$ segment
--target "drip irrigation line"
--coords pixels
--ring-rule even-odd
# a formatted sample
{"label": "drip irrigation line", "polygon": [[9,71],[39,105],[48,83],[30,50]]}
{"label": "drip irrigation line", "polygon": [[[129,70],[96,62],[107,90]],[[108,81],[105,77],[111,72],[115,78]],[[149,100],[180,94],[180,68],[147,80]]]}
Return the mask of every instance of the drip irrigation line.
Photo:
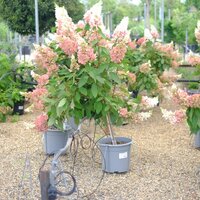
{"label": "drip irrigation line", "polygon": [[[89,150],[91,147],[91,157],[88,156],[88,157],[93,159],[91,160],[95,163],[97,163],[95,160],[95,148],[97,148],[100,152],[103,157],[103,158],[105,162],[105,159],[100,149],[97,144],[98,142],[101,138],[99,140],[95,141],[96,128],[96,124],[95,122],[95,127],[93,133],[93,138],[89,136],[89,132],[84,133],[81,129],[78,131],[74,131],[76,132],[73,136],[73,138],[69,148],[69,154],[72,158],[72,162],[73,166],[72,169],[72,173],[69,172],[64,170],[60,171],[56,176],[55,179],[60,175],[68,174],[71,179],[71,180],[73,183],[73,188],[68,192],[63,192],[53,188],[52,188],[54,193],[55,191],[57,195],[62,196],[67,196],[71,195],[75,192],[77,192],[77,199],[81,199],[86,198],[90,199],[91,196],[97,191],[103,180],[105,173],[104,169],[97,185],[93,191],[86,195],[80,196],[80,192],[77,185],[76,180],[74,173],[76,164],[79,147],[80,147],[84,150]],[[47,155],[42,164],[39,170],[39,175],[42,169],[45,165],[50,155]],[[85,137],[88,142],[90,143],[86,146],[84,145]],[[86,156],[88,155],[83,151]],[[49,189],[51,189],[51,184],[50,187]],[[59,183],[61,182],[57,182],[57,184]]]}
{"label": "drip irrigation line", "polygon": [[200,80],[191,80],[183,79],[179,79],[175,81],[178,82],[193,82],[200,83]]}

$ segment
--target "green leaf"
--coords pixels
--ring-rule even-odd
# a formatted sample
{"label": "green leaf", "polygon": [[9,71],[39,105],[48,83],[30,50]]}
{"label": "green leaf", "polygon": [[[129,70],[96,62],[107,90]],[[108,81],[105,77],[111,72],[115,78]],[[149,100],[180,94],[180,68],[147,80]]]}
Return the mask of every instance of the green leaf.
{"label": "green leaf", "polygon": [[70,106],[71,109],[74,109],[75,105],[73,99],[72,100]]}
{"label": "green leaf", "polygon": [[78,84],[78,86],[79,88],[83,86],[87,83],[88,79],[88,76],[86,75],[84,76],[82,76]]}
{"label": "green leaf", "polygon": [[49,120],[48,121],[48,126],[53,126],[55,123],[55,118],[51,116]]}
{"label": "green leaf", "polygon": [[109,74],[111,79],[117,83],[120,84],[121,81],[120,80],[117,74],[112,72]]}
{"label": "green leaf", "polygon": [[88,73],[92,79],[93,78],[96,82],[96,76],[94,72],[93,71],[89,71]]}
{"label": "green leaf", "polygon": [[104,79],[99,76],[96,77],[96,78],[98,82],[102,83],[102,85],[105,81],[105,79]]}
{"label": "green leaf", "polygon": [[91,88],[92,95],[96,98],[98,93],[98,89],[96,84],[93,84]]}
{"label": "green leaf", "polygon": [[87,23],[85,26],[85,30],[88,31],[90,29],[90,25]]}
{"label": "green leaf", "polygon": [[80,88],[79,89],[80,93],[86,96],[87,94],[87,89],[86,89],[82,87]]}
{"label": "green leaf", "polygon": [[111,108],[108,106],[108,105],[104,108],[105,113],[106,112]]}
{"label": "green leaf", "polygon": [[96,111],[97,115],[98,114],[102,111],[102,107],[103,107],[101,102],[96,102],[98,103],[95,103],[94,107]]}
{"label": "green leaf", "polygon": [[60,101],[58,105],[58,107],[60,107],[64,106],[67,100],[68,99],[64,98],[61,100]]}
{"label": "green leaf", "polygon": [[106,63],[102,63],[98,69],[97,68],[98,73],[102,73],[105,69],[107,69],[108,64]]}
{"label": "green leaf", "polygon": [[76,92],[75,99],[78,103],[80,100],[80,93]]}
{"label": "green leaf", "polygon": [[57,107],[56,109],[56,113],[58,117],[60,117],[62,113],[65,109],[64,107]]}

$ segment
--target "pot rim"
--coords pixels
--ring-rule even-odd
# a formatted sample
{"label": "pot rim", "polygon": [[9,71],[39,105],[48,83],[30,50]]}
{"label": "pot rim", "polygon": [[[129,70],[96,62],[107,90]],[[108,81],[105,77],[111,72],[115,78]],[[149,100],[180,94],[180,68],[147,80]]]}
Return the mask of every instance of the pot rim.
{"label": "pot rim", "polygon": [[99,145],[102,146],[117,147],[122,146],[126,146],[132,144],[133,142],[132,138],[119,136],[114,138],[117,139],[124,138],[130,140],[123,144],[115,144],[117,145],[110,144],[102,143],[101,144],[102,140],[107,140],[105,139],[110,140],[111,140],[111,137],[103,138],[101,138],[98,142]]}

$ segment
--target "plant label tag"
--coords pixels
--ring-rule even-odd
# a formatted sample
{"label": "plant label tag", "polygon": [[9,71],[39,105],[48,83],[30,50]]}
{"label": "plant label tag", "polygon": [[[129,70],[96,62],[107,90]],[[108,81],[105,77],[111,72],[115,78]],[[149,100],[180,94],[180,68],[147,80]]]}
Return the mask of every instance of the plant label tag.
{"label": "plant label tag", "polygon": [[123,152],[125,153],[119,153],[119,159],[123,159],[128,157],[128,156],[127,152]]}
{"label": "plant label tag", "polygon": [[24,107],[22,106],[18,106],[19,111],[20,110],[23,110]]}

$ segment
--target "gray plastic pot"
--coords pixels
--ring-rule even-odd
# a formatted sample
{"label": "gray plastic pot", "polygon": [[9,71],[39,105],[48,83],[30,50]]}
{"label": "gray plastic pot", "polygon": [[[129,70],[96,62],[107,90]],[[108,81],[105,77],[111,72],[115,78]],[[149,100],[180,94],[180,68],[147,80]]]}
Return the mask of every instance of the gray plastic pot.
{"label": "gray plastic pot", "polygon": [[200,129],[194,136],[194,141],[193,146],[196,148],[200,148]]}
{"label": "gray plastic pot", "polygon": [[116,142],[121,144],[113,145],[111,143],[111,139],[110,137],[108,138],[103,138],[99,140],[98,144],[102,154],[102,170],[106,172],[113,173],[120,173],[129,171],[130,165],[130,156],[132,140],[130,138],[122,137],[116,137]]}
{"label": "gray plastic pot", "polygon": [[77,131],[78,125],[75,123],[74,118],[69,118],[71,119],[67,120],[63,123],[63,127],[65,131],[55,130],[50,129],[45,132],[43,136],[44,150],[46,155],[47,154],[54,154],[58,152],[61,148],[65,147],[66,144],[69,136],[73,134],[76,129]]}
{"label": "gray plastic pot", "polygon": [[57,153],[58,151],[66,145],[68,139],[68,135],[67,132],[65,132],[58,130],[52,130],[50,129],[45,132],[44,133],[43,137],[44,149],[45,154],[49,154],[49,155]]}

